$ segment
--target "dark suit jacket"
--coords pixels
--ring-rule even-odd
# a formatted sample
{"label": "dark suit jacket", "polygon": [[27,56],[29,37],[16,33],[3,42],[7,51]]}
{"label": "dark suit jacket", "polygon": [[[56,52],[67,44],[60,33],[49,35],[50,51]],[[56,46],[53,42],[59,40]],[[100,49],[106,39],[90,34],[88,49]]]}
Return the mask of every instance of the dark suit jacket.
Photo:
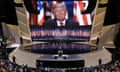
{"label": "dark suit jacket", "polygon": [[55,29],[59,28],[70,29],[79,29],[80,25],[79,27],[79,24],[71,19],[66,20],[65,26],[59,27],[58,28],[56,19],[50,19],[46,21],[45,21],[42,27],[44,29]]}

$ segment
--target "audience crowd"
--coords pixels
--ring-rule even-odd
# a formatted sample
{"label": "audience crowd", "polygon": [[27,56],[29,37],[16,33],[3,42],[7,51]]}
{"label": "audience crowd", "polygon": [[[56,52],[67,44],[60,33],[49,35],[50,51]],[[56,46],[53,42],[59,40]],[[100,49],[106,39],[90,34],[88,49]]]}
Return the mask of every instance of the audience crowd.
{"label": "audience crowd", "polygon": [[44,68],[44,71],[43,69],[41,70],[40,68],[36,69],[35,68],[31,68],[24,64],[20,66],[21,65],[18,65],[14,62],[9,61],[11,60],[5,59],[0,59],[0,72],[120,72],[120,60],[119,59],[114,61],[107,64],[102,64],[102,61],[98,66],[94,67],[90,66],[92,67],[75,68],[64,69],[60,69],[56,68],[58,69],[54,68],[56,69],[52,68],[53,69],[48,68]]}
{"label": "audience crowd", "polygon": [[24,65],[24,64],[20,66],[21,65],[18,65],[14,62],[9,61],[11,60],[5,59],[1,59],[0,62],[0,72],[36,72],[35,69],[31,68],[26,65]]}

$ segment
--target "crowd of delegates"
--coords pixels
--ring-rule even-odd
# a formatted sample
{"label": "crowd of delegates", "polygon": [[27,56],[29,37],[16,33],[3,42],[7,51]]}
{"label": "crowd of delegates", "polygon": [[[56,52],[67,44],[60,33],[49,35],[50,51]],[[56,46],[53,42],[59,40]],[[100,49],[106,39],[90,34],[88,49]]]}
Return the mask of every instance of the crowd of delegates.
{"label": "crowd of delegates", "polygon": [[120,72],[120,60],[117,60],[113,62],[111,62],[107,64],[99,64],[98,66],[94,67],[90,66],[92,67],[87,67],[76,69],[78,68],[74,69],[70,69],[70,67],[68,70],[64,69],[49,69],[45,68],[45,70],[36,69],[28,67],[29,66],[22,64],[24,65],[19,66],[21,65],[18,65],[15,63],[8,60],[6,60],[0,59],[0,72]]}
{"label": "crowd of delegates", "polygon": [[33,68],[27,67],[29,66],[22,64],[24,65],[20,65],[22,66],[15,64],[17,63],[12,62],[7,59],[6,60],[0,59],[0,72],[36,72]]}
{"label": "crowd of delegates", "polygon": [[58,69],[54,70],[56,69],[49,70],[45,69],[47,70],[42,70],[39,72],[120,72],[120,60],[116,60],[116,61],[106,64],[99,64],[98,66],[94,67],[90,66],[92,67],[87,67],[76,69],[70,69],[66,70],[62,69]]}
{"label": "crowd of delegates", "polygon": [[117,60],[112,63],[106,64],[101,64],[95,67],[92,67],[92,66],[88,68],[83,68],[83,72],[120,72],[120,60]]}

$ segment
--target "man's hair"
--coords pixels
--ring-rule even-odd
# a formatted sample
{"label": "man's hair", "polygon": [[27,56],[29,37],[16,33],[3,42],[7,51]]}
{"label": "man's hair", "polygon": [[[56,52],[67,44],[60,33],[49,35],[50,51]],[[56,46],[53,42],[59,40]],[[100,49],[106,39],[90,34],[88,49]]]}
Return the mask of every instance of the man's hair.
{"label": "man's hair", "polygon": [[54,9],[58,7],[63,7],[66,11],[66,5],[62,2],[58,2],[52,6],[52,11],[56,10]]}

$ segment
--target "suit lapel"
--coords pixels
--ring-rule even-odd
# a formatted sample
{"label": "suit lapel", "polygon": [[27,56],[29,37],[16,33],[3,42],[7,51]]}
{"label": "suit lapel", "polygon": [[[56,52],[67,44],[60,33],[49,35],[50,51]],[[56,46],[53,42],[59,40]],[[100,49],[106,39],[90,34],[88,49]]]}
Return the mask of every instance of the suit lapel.
{"label": "suit lapel", "polygon": [[57,27],[57,22],[55,18],[54,20],[54,25],[53,23],[54,27]]}
{"label": "suit lapel", "polygon": [[67,28],[69,26],[69,22],[70,21],[66,20],[65,25]]}

